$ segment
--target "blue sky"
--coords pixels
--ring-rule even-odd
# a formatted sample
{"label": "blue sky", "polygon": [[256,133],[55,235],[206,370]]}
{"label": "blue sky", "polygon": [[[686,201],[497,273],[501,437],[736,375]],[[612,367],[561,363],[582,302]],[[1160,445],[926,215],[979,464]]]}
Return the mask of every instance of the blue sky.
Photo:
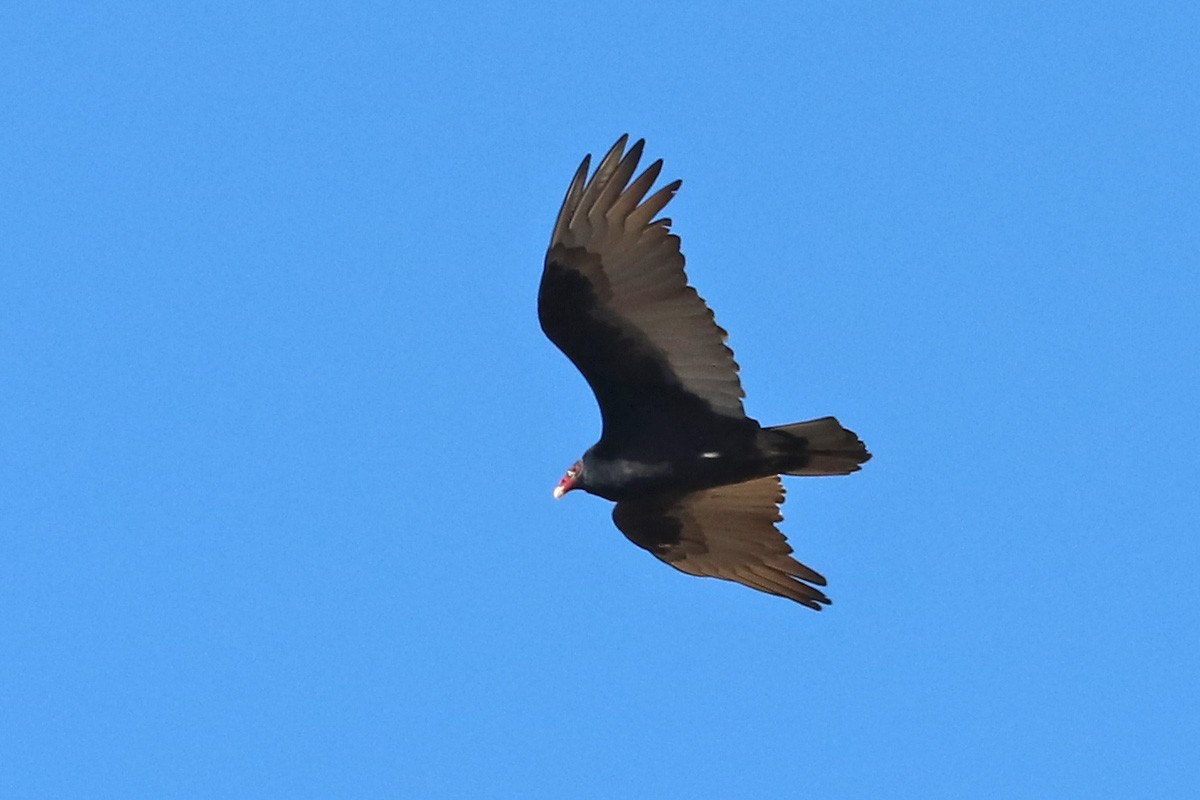
{"label": "blue sky", "polygon": [[[266,3],[170,8],[160,4],[16,3],[0,24],[0,754],[0,793],[7,797],[1183,797],[1200,787],[1197,410],[1200,406],[1200,55],[1200,13],[1186,3],[523,4],[350,3],[336,6]],[[827,575],[834,606],[820,614],[733,585],[681,576],[625,541],[596,497],[549,498],[556,480],[599,433],[588,386],[538,330],[533,302],[551,224],[577,161],[628,131],[685,184],[671,208],[693,280],[731,334],[753,415],[771,425],[834,413],[866,440],[876,458],[851,478],[789,480],[784,529],[803,560]]]}

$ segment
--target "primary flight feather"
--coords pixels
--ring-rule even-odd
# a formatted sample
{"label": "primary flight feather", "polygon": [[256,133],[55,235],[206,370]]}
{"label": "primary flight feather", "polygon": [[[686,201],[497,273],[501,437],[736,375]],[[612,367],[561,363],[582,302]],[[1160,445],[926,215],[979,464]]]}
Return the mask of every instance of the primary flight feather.
{"label": "primary flight feather", "polygon": [[767,428],[745,414],[737,365],[711,310],[687,282],[679,237],[670,233],[671,219],[658,217],[682,184],[677,180],[650,194],[663,165],[660,159],[634,179],[645,142],[640,140],[626,151],[627,135],[619,139],[589,177],[590,156],[585,157],[570,184],[551,236],[538,296],[539,319],[544,332],[580,370],[596,396],[603,422],[602,437],[571,467],[553,492],[556,498],[576,488],[615,501],[613,520],[628,539],[684,573],[730,580],[817,609],[830,601],[818,587],[827,583],[821,575],[797,561],[777,525],[784,496],[780,475],[842,475],[857,471],[870,456],[860,439],[832,417]]}

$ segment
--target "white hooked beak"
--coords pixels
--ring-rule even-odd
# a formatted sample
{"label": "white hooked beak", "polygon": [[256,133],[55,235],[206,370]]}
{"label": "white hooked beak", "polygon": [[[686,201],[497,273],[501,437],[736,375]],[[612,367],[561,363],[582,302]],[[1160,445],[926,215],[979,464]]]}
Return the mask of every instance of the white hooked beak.
{"label": "white hooked beak", "polygon": [[576,487],[581,468],[577,464],[567,471],[552,493],[555,500],[561,499],[562,496]]}

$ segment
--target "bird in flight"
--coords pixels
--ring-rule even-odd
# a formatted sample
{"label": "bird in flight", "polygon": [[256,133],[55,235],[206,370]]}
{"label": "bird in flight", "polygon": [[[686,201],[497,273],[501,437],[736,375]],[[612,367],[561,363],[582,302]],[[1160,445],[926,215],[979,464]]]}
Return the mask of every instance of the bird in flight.
{"label": "bird in flight", "polygon": [[784,491],[780,476],[844,475],[856,471],[871,457],[863,443],[833,417],[766,428],[745,413],[737,365],[711,310],[687,281],[679,237],[670,233],[671,219],[658,217],[682,184],[677,180],[648,195],[662,168],[660,159],[634,179],[645,142],[641,139],[626,151],[628,135],[620,137],[589,178],[590,155],[584,158],[572,180],[554,226],[539,290],[538,315],[544,333],[578,368],[594,392],[602,417],[602,437],[570,468],[554,490],[556,499],[577,488],[616,502],[613,521],[629,540],[685,574],[726,579],[818,610],[831,602],[820,589],[826,578],[792,557],[792,550],[779,528]]}

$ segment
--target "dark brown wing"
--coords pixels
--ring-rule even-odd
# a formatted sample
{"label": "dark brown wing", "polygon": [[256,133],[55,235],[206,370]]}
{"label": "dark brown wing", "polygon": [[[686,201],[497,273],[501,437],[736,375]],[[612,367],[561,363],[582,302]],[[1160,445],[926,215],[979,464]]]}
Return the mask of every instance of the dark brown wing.
{"label": "dark brown wing", "polygon": [[676,569],[695,576],[712,577],[737,582],[754,589],[793,600],[817,611],[830,600],[817,587],[826,585],[824,577],[791,557],[792,549],[775,525],[782,520],[779,508],[785,496],[780,477],[774,476],[687,494],[618,503],[612,512],[615,523],[627,538]]}
{"label": "dark brown wing", "polygon": [[655,219],[681,185],[677,180],[645,198],[662,167],[658,160],[630,184],[644,146],[640,140],[625,154],[626,135],[620,138],[587,180],[590,156],[583,161],[573,179],[555,225],[539,292],[539,319],[546,334],[580,370],[596,394],[604,421],[604,437],[633,440],[666,424],[687,427],[689,419],[714,415],[745,420],[738,368],[710,309],[687,282],[678,237],[669,233],[670,219]]}

